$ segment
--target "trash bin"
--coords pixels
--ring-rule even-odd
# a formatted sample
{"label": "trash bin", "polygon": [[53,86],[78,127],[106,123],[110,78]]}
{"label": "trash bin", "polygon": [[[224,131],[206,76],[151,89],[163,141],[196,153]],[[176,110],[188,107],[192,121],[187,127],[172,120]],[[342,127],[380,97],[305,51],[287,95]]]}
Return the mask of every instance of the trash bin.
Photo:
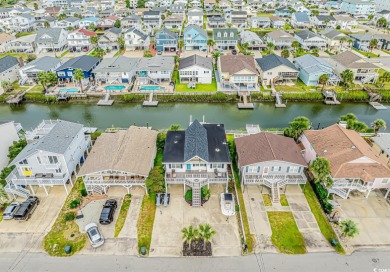
{"label": "trash bin", "polygon": [[146,246],[141,246],[141,247],[140,251],[141,255],[146,255]]}
{"label": "trash bin", "polygon": [[71,246],[70,245],[66,245],[65,248],[65,252],[66,254],[70,254],[71,252]]}
{"label": "trash bin", "polygon": [[331,241],[331,245],[333,246],[337,246],[339,242],[338,241],[338,240],[333,238]]}

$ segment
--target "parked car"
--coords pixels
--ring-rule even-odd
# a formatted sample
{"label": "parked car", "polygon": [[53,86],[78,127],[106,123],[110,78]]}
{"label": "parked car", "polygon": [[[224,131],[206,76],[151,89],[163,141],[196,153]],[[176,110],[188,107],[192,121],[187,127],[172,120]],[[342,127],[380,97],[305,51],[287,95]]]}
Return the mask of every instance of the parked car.
{"label": "parked car", "polygon": [[237,55],[238,52],[237,49],[233,49],[232,52],[233,55]]}
{"label": "parked car", "polygon": [[105,225],[110,224],[113,220],[116,208],[117,208],[117,201],[114,199],[110,199],[105,202],[105,203],[102,210],[99,221],[101,223],[99,224]]}
{"label": "parked car", "polygon": [[40,202],[38,198],[39,197],[31,196],[25,201],[26,202],[21,203],[19,207],[16,211],[13,216],[14,219],[20,221],[27,221],[31,216],[39,204]]}
{"label": "parked car", "polygon": [[164,196],[163,202],[165,208],[166,207],[169,205],[170,199],[170,193],[166,193],[162,195]]}
{"label": "parked car", "polygon": [[20,205],[20,203],[18,202],[13,202],[4,210],[3,215],[3,219],[6,220],[11,220],[13,217],[15,213],[18,209]]}
{"label": "parked car", "polygon": [[104,243],[104,238],[102,234],[100,232],[98,228],[96,223],[90,223],[85,226],[85,230],[87,234],[90,241],[92,247],[96,248],[103,245]]}
{"label": "parked car", "polygon": [[157,51],[157,55],[162,55],[162,51]]}

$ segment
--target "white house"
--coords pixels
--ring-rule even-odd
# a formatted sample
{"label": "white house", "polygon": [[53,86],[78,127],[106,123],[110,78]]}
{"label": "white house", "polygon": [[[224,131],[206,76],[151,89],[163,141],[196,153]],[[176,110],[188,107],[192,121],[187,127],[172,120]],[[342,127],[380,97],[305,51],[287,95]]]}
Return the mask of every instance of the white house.
{"label": "white house", "polygon": [[136,70],[136,66],[140,58],[130,58],[120,55],[112,58],[104,58],[93,70],[94,75],[95,73],[95,78],[97,82],[110,84],[117,83],[128,83],[132,82]]}
{"label": "white house", "polygon": [[8,154],[9,150],[8,150],[10,146],[12,146],[14,141],[18,141],[19,139],[18,131],[16,127],[17,123],[16,125],[13,121],[0,121],[0,143],[1,141],[0,150],[0,170],[7,166],[9,162]]}
{"label": "white house", "polygon": [[327,45],[327,41],[319,35],[308,30],[302,30],[302,31],[295,33],[295,37],[300,44],[303,48],[308,50],[309,49],[317,48],[323,50],[325,49]]}
{"label": "white house", "polygon": [[[26,132],[26,137],[28,144],[9,165],[16,167],[6,179],[7,183],[5,189],[8,194],[15,196],[27,197],[31,194],[35,194],[32,186],[38,186],[43,188],[47,194],[46,187],[59,186],[63,186],[68,194],[67,183],[72,184],[72,175],[74,175],[77,167],[84,161],[90,145],[91,141],[89,136],[84,135],[84,129],[83,125],[61,120],[46,120],[41,123],[34,130]],[[25,188],[21,188],[28,185],[30,189]]]}
{"label": "white house", "polygon": [[96,33],[85,29],[81,29],[70,32],[67,37],[68,42],[68,46],[71,51],[82,51],[80,50],[88,51],[92,48],[91,37],[96,36]]}
{"label": "white house", "polygon": [[159,84],[164,81],[168,82],[171,80],[174,68],[174,58],[169,56],[168,57],[162,56],[156,56],[151,58],[141,58],[137,65],[136,72],[138,77],[137,80],[138,85],[149,84]]}
{"label": "white house", "polygon": [[10,20],[10,30],[17,32],[25,32],[32,31],[35,27],[35,19],[32,15],[28,14],[20,14],[20,15],[13,17]]}
{"label": "white house", "polygon": [[144,50],[148,48],[149,48],[150,42],[150,36],[143,32],[143,31],[136,28],[132,28],[130,29],[124,33],[124,38],[126,50],[137,50],[135,49]]}
{"label": "white house", "polygon": [[0,53],[8,52],[10,50],[10,46],[11,42],[12,41],[16,39],[15,36],[9,35],[11,34],[1,33],[0,36]]}
{"label": "white house", "polygon": [[203,22],[204,18],[203,15],[203,11],[201,8],[195,7],[197,8],[192,8],[188,10],[187,15],[188,18],[187,25],[196,25],[202,28],[203,28]]}
{"label": "white house", "polygon": [[7,81],[11,83],[15,82],[19,78],[19,74],[18,72],[20,68],[20,64],[17,58],[8,55],[4,57],[0,58],[0,82]]}
{"label": "white house", "polygon": [[213,67],[212,63],[212,59],[200,56],[196,54],[185,58],[181,58],[179,62],[179,67],[178,69],[179,73],[180,83],[187,82],[194,82],[204,84],[210,84],[212,81]]}
{"label": "white house", "polygon": [[59,28],[50,28],[46,29],[38,29],[37,34],[35,38],[35,42],[37,46],[38,52],[42,52],[61,51],[67,46],[67,39],[68,33],[66,30]]}
{"label": "white house", "polygon": [[336,22],[336,27],[340,27],[340,29],[345,30],[351,30],[359,25],[356,19],[348,15],[334,15],[333,17],[335,18]]}

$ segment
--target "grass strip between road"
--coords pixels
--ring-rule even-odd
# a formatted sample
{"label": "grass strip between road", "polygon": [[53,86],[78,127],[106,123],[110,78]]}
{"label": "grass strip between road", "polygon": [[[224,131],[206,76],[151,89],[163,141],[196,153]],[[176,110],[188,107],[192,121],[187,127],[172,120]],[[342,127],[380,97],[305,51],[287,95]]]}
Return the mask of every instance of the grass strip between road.
{"label": "grass strip between road", "polygon": [[271,198],[269,194],[262,194],[262,195],[264,206],[272,206],[272,203]]}
{"label": "grass strip between road", "polygon": [[312,188],[310,183],[308,182],[305,186],[301,185],[302,188],[303,186],[303,191],[306,198],[310,207],[311,211],[315,218],[323,235],[330,243],[332,239],[336,239],[339,243],[334,247],[337,252],[341,254],[345,254],[345,251],[342,246],[338,240],[337,236],[329,222],[326,217],[322,209]]}
{"label": "grass strip between road", "polygon": [[131,196],[130,194],[126,194],[124,197],[119,214],[119,215],[115,224],[115,226],[114,237],[118,237],[118,236],[122,229],[125,223],[130,205],[131,201]]}
{"label": "grass strip between road", "polygon": [[281,194],[280,197],[280,202],[281,206],[289,206],[289,204],[287,198],[285,194]]}
{"label": "grass strip between road", "polygon": [[149,253],[152,237],[153,228],[155,217],[156,208],[155,201],[155,194],[151,194],[149,195],[145,195],[143,199],[137,225],[138,243],[138,247],[139,253],[142,246],[146,246],[146,253]]}
{"label": "grass strip between road", "polygon": [[274,212],[267,212],[272,231],[271,239],[273,243],[279,252],[287,254],[302,254],[306,253],[306,248],[303,236],[299,230],[296,223],[294,218],[292,212],[283,212],[278,211]]}

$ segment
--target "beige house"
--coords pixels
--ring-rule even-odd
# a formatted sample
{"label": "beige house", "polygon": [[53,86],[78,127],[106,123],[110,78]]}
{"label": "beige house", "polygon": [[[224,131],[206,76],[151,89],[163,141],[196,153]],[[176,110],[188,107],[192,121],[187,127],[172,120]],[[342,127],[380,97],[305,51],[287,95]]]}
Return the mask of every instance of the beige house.
{"label": "beige house", "polygon": [[372,149],[375,154],[380,158],[383,159],[386,164],[390,167],[390,133],[380,133],[376,136],[371,138],[372,142]]}
{"label": "beige house", "polygon": [[270,54],[262,58],[256,59],[256,65],[260,75],[261,83],[264,86],[268,86],[279,83],[286,83],[296,81],[298,77],[299,73],[298,69],[287,59],[274,54]]}
{"label": "beige house", "polygon": [[258,91],[258,73],[256,69],[254,58],[252,56],[240,55],[222,55],[218,60],[217,65],[219,73],[218,73],[223,91]]}
{"label": "beige house", "polygon": [[4,33],[1,33],[0,36],[0,53],[8,52],[10,49],[10,45],[11,41],[16,39],[16,37],[12,35]]}
{"label": "beige house", "polygon": [[[349,38],[350,39],[347,35],[336,30],[331,28],[326,28],[328,29],[323,30],[318,34],[322,35],[320,36],[326,40],[327,48],[331,49],[342,50],[348,47],[349,45],[347,41],[348,41]],[[344,38],[346,41],[343,41]]]}

